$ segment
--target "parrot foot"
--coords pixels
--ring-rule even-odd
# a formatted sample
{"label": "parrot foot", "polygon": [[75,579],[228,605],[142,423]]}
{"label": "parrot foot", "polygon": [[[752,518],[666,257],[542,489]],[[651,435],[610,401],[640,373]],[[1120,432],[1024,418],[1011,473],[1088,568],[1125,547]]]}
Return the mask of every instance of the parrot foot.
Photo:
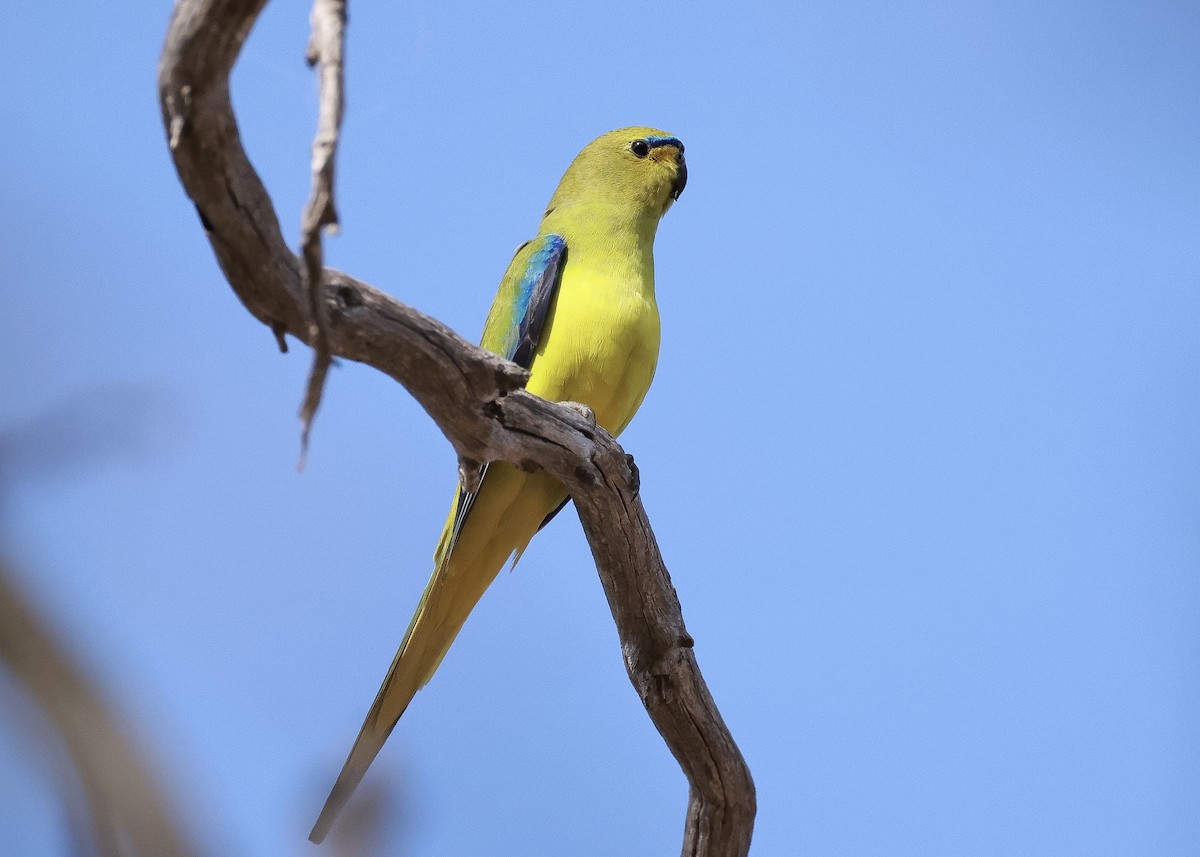
{"label": "parrot foot", "polygon": [[577,402],[568,401],[559,403],[579,414],[592,425],[596,425],[596,418],[594,410],[585,404]]}
{"label": "parrot foot", "polygon": [[474,494],[478,492],[482,481],[486,466],[477,461],[464,457],[459,457],[458,466],[459,480],[464,494]]}

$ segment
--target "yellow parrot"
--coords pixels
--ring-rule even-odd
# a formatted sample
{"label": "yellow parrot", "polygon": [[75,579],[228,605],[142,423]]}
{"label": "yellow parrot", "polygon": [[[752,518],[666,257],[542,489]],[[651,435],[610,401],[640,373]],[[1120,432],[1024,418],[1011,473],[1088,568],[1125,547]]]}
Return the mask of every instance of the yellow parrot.
{"label": "yellow parrot", "polygon": [[[683,145],[676,137],[649,127],[629,127],[603,134],[586,146],[567,169],[545,211],[537,237],[521,246],[507,269],[487,318],[481,345],[531,371],[527,391],[548,400],[581,402],[593,409],[598,423],[615,436],[626,427],[644,398],[655,371],[660,340],[660,326],[654,290],[653,244],[659,220],[683,191],[687,176]],[[506,463],[489,463],[477,493],[457,492],[434,557],[434,570],[397,653],[309,838],[319,844],[417,691],[430,680],[468,616],[510,555],[518,558],[534,536],[569,500],[560,482],[545,473],[526,473]]]}

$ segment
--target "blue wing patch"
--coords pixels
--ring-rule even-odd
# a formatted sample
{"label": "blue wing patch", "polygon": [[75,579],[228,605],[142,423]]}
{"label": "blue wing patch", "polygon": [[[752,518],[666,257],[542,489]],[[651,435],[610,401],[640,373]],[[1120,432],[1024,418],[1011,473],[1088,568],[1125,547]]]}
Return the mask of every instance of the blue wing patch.
{"label": "blue wing patch", "polygon": [[565,239],[555,233],[534,239],[540,244],[532,255],[519,285],[514,317],[517,322],[512,339],[505,356],[525,369],[529,369],[536,351],[548,310],[560,283],[566,260],[567,247]]}
{"label": "blue wing patch", "polygon": [[[555,233],[533,239],[534,249],[518,286],[512,313],[512,323],[504,339],[503,356],[528,370],[532,364],[549,309],[561,280],[566,261],[567,245],[564,238]],[[449,546],[442,559],[443,563],[448,561],[478,494],[460,491]],[[561,509],[562,505],[543,521],[542,527]],[[485,463],[481,480],[485,479],[489,465]]]}

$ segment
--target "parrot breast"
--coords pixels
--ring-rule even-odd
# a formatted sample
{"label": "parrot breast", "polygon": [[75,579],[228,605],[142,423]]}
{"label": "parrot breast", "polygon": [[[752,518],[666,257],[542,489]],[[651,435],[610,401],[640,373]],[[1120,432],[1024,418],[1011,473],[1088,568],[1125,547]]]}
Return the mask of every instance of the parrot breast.
{"label": "parrot breast", "polygon": [[599,271],[570,259],[567,264],[556,300],[551,308],[527,387],[529,392],[551,401],[576,401],[593,409],[599,424],[615,436],[625,428],[645,396],[654,375],[659,350],[660,324],[653,289],[652,272],[637,272],[640,276],[614,276],[611,271]]}

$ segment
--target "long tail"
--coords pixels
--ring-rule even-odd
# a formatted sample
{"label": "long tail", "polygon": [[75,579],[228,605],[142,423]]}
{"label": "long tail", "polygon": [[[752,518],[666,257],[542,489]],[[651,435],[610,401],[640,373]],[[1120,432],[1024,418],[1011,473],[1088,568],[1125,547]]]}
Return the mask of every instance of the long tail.
{"label": "long tail", "polygon": [[543,486],[544,475],[529,476],[506,466],[494,467],[457,542],[451,544],[444,536],[434,570],[401,644],[346,761],[311,832],[309,840],[320,844],[418,690],[431,679],[464,623],[511,553],[523,549],[562,489],[555,482]]}

